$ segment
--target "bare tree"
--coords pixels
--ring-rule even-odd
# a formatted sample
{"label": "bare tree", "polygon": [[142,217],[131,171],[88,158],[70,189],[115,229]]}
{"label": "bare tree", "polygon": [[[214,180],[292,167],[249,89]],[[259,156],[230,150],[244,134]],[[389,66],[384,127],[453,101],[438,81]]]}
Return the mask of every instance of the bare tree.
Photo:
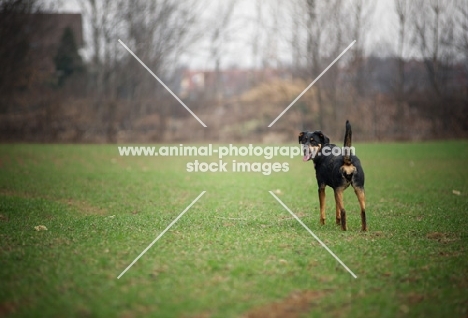
{"label": "bare tree", "polygon": [[395,9],[398,19],[398,36],[397,57],[398,71],[395,86],[395,92],[397,109],[395,113],[395,130],[402,133],[405,126],[403,122],[405,95],[405,61],[406,45],[408,29],[408,17],[410,13],[410,6],[407,0],[394,0]]}
{"label": "bare tree", "polygon": [[[454,13],[455,27],[454,44],[457,51],[458,58],[462,64],[464,68],[464,73],[468,75],[468,7],[465,0],[456,0]],[[468,88],[466,87],[464,95],[465,103],[468,103]]]}
{"label": "bare tree", "polygon": [[453,29],[454,24],[453,17],[453,6],[448,3],[441,4],[439,0],[424,1],[420,0],[413,3],[418,9],[418,14],[413,15],[413,19],[411,20],[414,33],[413,37],[413,41],[423,58],[429,80],[432,87],[437,96],[441,97],[444,93],[444,77],[447,71],[447,66],[454,61],[454,52]]}
{"label": "bare tree", "polygon": [[[307,40],[306,53],[308,77],[311,79],[319,74],[320,74],[321,62],[321,49],[322,31],[321,22],[318,18],[316,11],[317,11],[317,5],[316,0],[306,0],[306,14],[307,36]],[[318,81],[315,85],[316,89],[316,100],[318,107],[318,126],[323,129],[324,125],[324,106],[322,100],[321,83]]]}
{"label": "bare tree", "polygon": [[321,27],[320,29],[319,25],[319,21],[317,20],[316,9],[316,0],[306,0],[306,12],[307,16],[306,20],[307,28],[307,47],[306,51],[307,61],[307,68],[312,74],[316,74],[319,69],[320,53]]}
{"label": "bare tree", "polygon": [[222,5],[220,1],[214,15],[210,23],[210,54],[214,62],[215,72],[215,89],[214,94],[220,104],[223,92],[223,85],[220,70],[221,61],[226,44],[233,40],[233,33],[232,19],[237,0],[229,0],[226,5]]}
{"label": "bare tree", "polygon": [[462,57],[463,58],[468,58],[468,6],[465,0],[455,0],[454,7],[454,14],[457,27],[456,38],[456,46]]}
{"label": "bare tree", "polygon": [[[339,55],[344,48],[344,38],[352,38],[345,32],[347,20],[345,16],[345,12],[344,1],[340,0],[327,1],[307,0],[297,0],[292,2],[290,10],[291,14],[290,23],[291,34],[290,39],[290,44],[292,56],[292,65],[295,74],[299,75],[306,80],[310,81],[317,77],[330,62]],[[318,112],[315,117],[317,125],[324,128],[326,108],[331,106],[335,117],[337,113],[337,84],[339,72],[337,64],[332,69],[328,70],[324,77],[314,84],[314,102],[317,106]]]}
{"label": "bare tree", "polygon": [[365,52],[364,48],[367,40],[368,31],[371,27],[371,18],[375,11],[375,1],[371,0],[351,0],[348,5],[348,9],[350,13],[348,22],[350,26],[349,31],[352,37],[356,42],[351,51],[351,64],[355,74],[354,81],[354,85],[356,93],[361,96],[366,92],[364,85],[366,73],[366,68],[364,56]]}
{"label": "bare tree", "polygon": [[264,5],[263,0],[255,0],[255,16],[253,21],[254,25],[253,26],[254,30],[252,34],[250,45],[252,46],[252,53],[254,68],[258,67],[258,62],[261,51],[261,45],[260,40],[261,42],[262,33],[264,30],[264,16],[263,9]]}
{"label": "bare tree", "polygon": [[[253,56],[256,67],[261,66],[264,68],[274,67],[272,68],[280,68],[283,62],[279,56],[284,44],[289,48],[298,42],[296,41],[291,42],[287,38],[291,36],[290,30],[287,25],[290,21],[288,20],[296,21],[301,20],[301,16],[296,14],[297,12],[290,14],[292,8],[296,8],[297,6],[288,2],[282,2],[278,0],[271,1],[257,0],[255,5],[256,11],[254,25],[254,31],[251,40],[250,45],[252,45]],[[301,32],[296,28],[297,33],[292,33],[292,36],[298,35]],[[297,64],[300,57],[298,59],[292,58]],[[299,21],[295,24],[298,28]],[[299,44],[295,47],[299,48]]]}
{"label": "bare tree", "polygon": [[395,6],[395,10],[398,17],[398,46],[397,50],[398,66],[397,92],[398,99],[403,99],[405,76],[404,72],[405,60],[404,56],[406,47],[407,27],[407,21],[409,13],[409,3],[404,0],[394,0]]}
{"label": "bare tree", "polygon": [[[329,63],[341,53],[344,47],[350,39],[345,42],[346,32],[345,33],[346,25],[342,22],[346,20],[345,15],[344,0],[335,0],[328,3],[325,12],[324,20],[327,21],[326,27],[322,32],[327,40],[325,41],[322,49],[325,53],[325,64]],[[339,89],[338,85],[339,85],[338,81],[340,73],[339,64],[329,69],[322,79],[322,81],[326,87],[324,93],[330,104],[333,114],[333,119],[336,121],[340,120],[339,116],[340,110],[340,106],[338,93]]]}
{"label": "bare tree", "polygon": [[170,111],[166,103],[151,103],[145,100],[159,98],[166,96],[166,92],[136,60],[126,52],[118,42],[120,38],[155,74],[169,82],[171,74],[178,67],[173,62],[173,57],[185,51],[200,38],[201,30],[198,26],[198,16],[203,5],[203,1],[188,0],[183,2],[174,0],[161,0],[149,1],[137,0],[129,2],[122,0],[79,0],[84,18],[90,58],[90,68],[91,82],[90,91],[94,99],[97,121],[102,123],[100,129],[107,127],[109,136],[116,130],[119,104],[114,101],[118,98],[127,100],[133,104],[128,111],[128,116],[124,116],[125,122],[131,122],[151,112],[157,112],[161,118],[161,130]]}
{"label": "bare tree", "polygon": [[297,74],[299,71],[301,64],[301,38],[300,34],[301,34],[300,30],[301,26],[301,14],[302,10],[300,5],[294,2],[291,9],[291,21],[292,19],[291,28],[291,43],[292,61],[292,65],[294,73]]}
{"label": "bare tree", "polygon": [[[182,2],[173,0],[166,0],[146,1],[138,0],[130,2],[121,0],[80,0],[80,5],[85,18],[89,39],[88,43],[91,53],[91,60],[96,72],[97,82],[95,86],[96,90],[110,94],[105,88],[110,79],[114,80],[115,66],[120,60],[128,58],[128,54],[122,54],[117,39],[122,39],[158,75],[162,72],[173,55],[182,52],[199,39],[201,30],[196,26],[198,14],[203,2],[198,2],[191,0]],[[150,88],[143,86],[139,87],[135,93],[154,93],[154,87]]]}
{"label": "bare tree", "polygon": [[[314,77],[318,76],[328,64],[340,54],[344,47],[344,39],[348,39],[352,37],[346,33],[346,22],[348,22],[347,16],[345,12],[345,4],[343,0],[326,1],[317,2],[313,0],[307,0],[307,28],[308,32],[307,49],[308,60],[307,65],[308,69],[312,71]],[[325,124],[325,107],[330,107],[333,113],[333,117],[336,119],[338,112],[337,82],[339,75],[338,64],[328,70],[321,80],[315,84],[316,88],[316,99],[318,107],[318,125],[323,128]],[[328,100],[325,103],[324,99]]]}
{"label": "bare tree", "polygon": [[444,132],[459,125],[457,123],[461,118],[466,117],[466,112],[462,109],[467,106],[462,104],[459,99],[460,94],[457,90],[454,80],[454,72],[457,61],[457,47],[455,37],[455,32],[457,28],[455,16],[456,12],[456,7],[453,2],[444,2],[436,0],[426,1],[420,0],[411,4],[417,8],[417,14],[412,15],[411,25],[413,29],[413,43],[418,50],[423,59],[425,69],[429,86],[424,90],[425,106],[422,113],[432,120],[434,130],[441,128]]}
{"label": "bare tree", "polygon": [[98,9],[98,3],[94,0],[80,0],[79,4],[81,8],[82,13],[86,20],[89,21],[89,25],[91,29],[91,34],[92,51],[93,49],[92,56],[93,70],[96,70],[98,73],[97,79],[95,85],[96,89],[100,94],[102,91],[102,79],[101,56],[100,52],[101,46],[100,39],[101,41],[101,28],[102,26],[99,20],[101,13]]}

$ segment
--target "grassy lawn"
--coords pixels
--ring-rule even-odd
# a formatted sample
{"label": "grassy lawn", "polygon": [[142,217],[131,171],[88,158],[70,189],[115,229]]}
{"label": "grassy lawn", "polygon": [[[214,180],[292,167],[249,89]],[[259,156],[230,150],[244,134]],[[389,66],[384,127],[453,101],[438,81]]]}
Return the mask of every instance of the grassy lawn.
{"label": "grassy lawn", "polygon": [[[25,317],[254,317],[325,317],[466,317],[468,313],[468,141],[408,144],[371,144],[355,145],[366,173],[367,217],[369,232],[361,233],[358,201],[350,188],[345,193],[345,206],[348,212],[348,231],[343,233],[335,223],[333,191],[327,187],[327,225],[320,226],[317,189],[312,162],[303,163],[299,156],[292,160],[277,156],[274,161],[289,163],[289,171],[266,176],[261,173],[187,173],[185,164],[198,158],[178,157],[119,157],[116,145],[0,145],[0,316]],[[269,193],[270,189],[359,277],[355,280]],[[117,276],[203,191],[207,191],[168,232],[118,280]],[[227,159],[258,161],[265,159],[237,157]],[[44,225],[48,230],[36,231],[38,225]]]}

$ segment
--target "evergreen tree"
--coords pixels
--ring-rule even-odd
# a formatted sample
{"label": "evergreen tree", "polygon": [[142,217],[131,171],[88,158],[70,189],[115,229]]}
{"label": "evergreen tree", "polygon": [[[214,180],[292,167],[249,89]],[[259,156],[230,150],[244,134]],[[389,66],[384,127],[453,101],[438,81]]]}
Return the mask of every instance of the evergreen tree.
{"label": "evergreen tree", "polygon": [[55,66],[58,73],[58,85],[62,86],[66,79],[72,75],[83,71],[83,63],[81,58],[78,52],[78,48],[76,44],[73,32],[71,28],[67,27],[64,31],[59,44],[56,56],[54,58]]}

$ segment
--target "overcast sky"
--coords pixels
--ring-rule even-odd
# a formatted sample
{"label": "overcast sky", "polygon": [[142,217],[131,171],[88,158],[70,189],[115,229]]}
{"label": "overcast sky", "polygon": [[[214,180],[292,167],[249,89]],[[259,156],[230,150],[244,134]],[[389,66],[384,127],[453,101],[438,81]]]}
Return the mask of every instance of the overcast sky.
{"label": "overcast sky", "polygon": [[[395,46],[397,35],[395,28],[397,22],[393,7],[393,0],[377,0],[375,11],[365,46],[366,54],[372,53],[382,55],[380,56],[390,55],[391,51]],[[224,47],[221,67],[225,68],[235,65],[242,67],[251,67],[256,64],[252,57],[251,48],[247,43],[247,38],[242,38],[251,35],[252,30],[248,28],[250,26],[246,25],[237,32],[237,40]],[[212,58],[210,57],[208,47],[202,43],[192,48],[189,54],[184,54],[180,59],[184,64],[192,68],[203,69],[212,69],[214,66]],[[235,7],[233,20],[246,18],[255,16],[255,1],[243,0],[239,0]],[[77,0],[57,0],[60,12],[79,12],[80,10]],[[215,0],[207,7],[205,12],[208,16],[210,12],[215,12],[224,2],[221,0]],[[278,49],[278,56],[282,59],[287,61],[290,57],[290,53]],[[85,32],[85,41],[88,40]],[[348,46],[344,44],[343,49]],[[82,50],[86,54],[86,50]],[[262,0],[266,2],[269,0]]]}

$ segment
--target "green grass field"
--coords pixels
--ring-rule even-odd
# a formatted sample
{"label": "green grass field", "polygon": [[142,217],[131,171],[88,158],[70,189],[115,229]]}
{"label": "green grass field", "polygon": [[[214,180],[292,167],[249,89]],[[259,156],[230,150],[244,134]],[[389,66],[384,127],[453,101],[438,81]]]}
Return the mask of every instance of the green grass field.
{"label": "green grass field", "polygon": [[[333,191],[327,187],[327,225],[320,226],[317,189],[312,163],[303,163],[299,156],[293,159],[275,158],[277,162],[289,162],[289,171],[273,173],[269,176],[258,173],[187,173],[186,163],[195,159],[184,157],[119,157],[116,145],[0,145],[0,316],[25,317],[398,317],[467,317],[468,313],[468,141],[408,144],[372,144],[354,145],[366,172],[367,217],[369,232],[361,233],[358,202],[351,188],[345,192],[345,206],[348,212],[348,231],[343,233],[335,223]],[[359,278],[354,279],[269,193],[274,192]],[[118,280],[117,276],[203,191],[207,192],[170,230]],[[36,231],[38,225],[44,225],[48,230]]]}

